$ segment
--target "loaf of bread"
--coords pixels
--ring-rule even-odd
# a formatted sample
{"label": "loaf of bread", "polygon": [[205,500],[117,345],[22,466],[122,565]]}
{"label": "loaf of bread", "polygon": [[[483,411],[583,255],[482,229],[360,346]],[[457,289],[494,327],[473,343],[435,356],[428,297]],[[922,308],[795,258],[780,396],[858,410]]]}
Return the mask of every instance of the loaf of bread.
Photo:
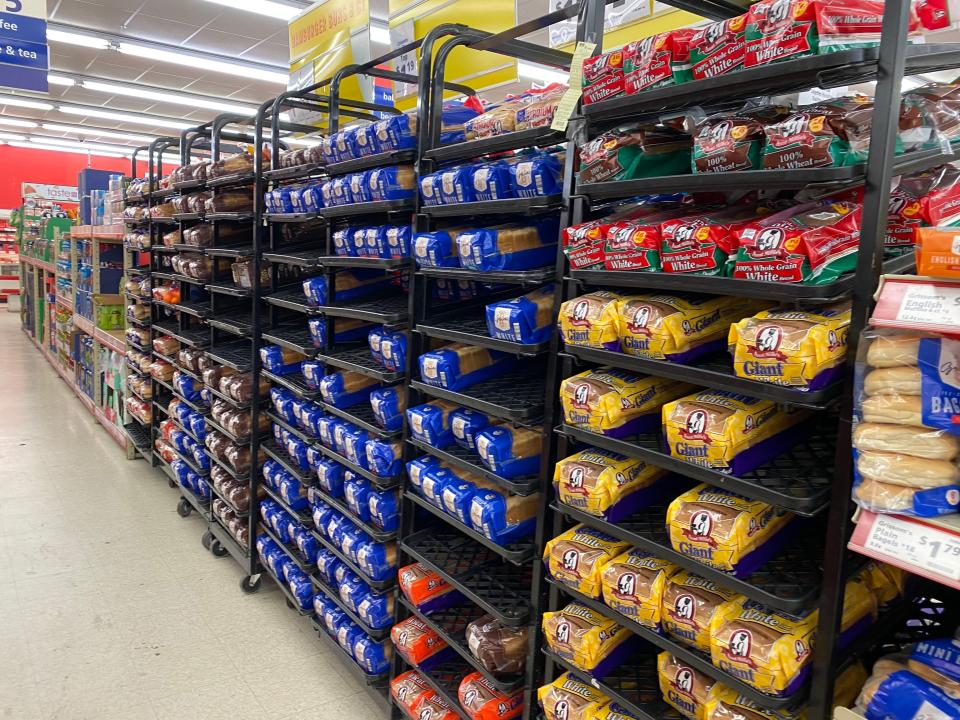
{"label": "loaf of bread", "polygon": [[960,452],[960,439],[941,430],[933,430],[921,427],[863,422],[856,426],[853,433],[853,447],[863,452],[900,453],[931,460],[952,461]]}
{"label": "loaf of bread", "polygon": [[549,340],[552,329],[554,285],[549,285],[517,298],[493,303],[486,306],[485,314],[489,336],[494,338],[522,344],[535,344]]}
{"label": "loaf of bread", "polygon": [[562,341],[569,345],[616,351],[620,349],[620,327],[621,317],[618,311],[618,304],[622,298],[619,294],[604,290],[598,290],[567,301],[561,304],[558,315],[559,330]]}
{"label": "loaf of bread", "polygon": [[525,667],[528,648],[528,631],[526,626],[514,628],[505,626],[490,615],[484,615],[470,623],[467,627],[465,637],[470,652],[483,666],[490,673],[499,676],[521,673]]}
{"label": "loaf of bread", "polygon": [[538,700],[543,710],[546,720],[591,720],[602,707],[610,702],[609,698],[591,686],[582,682],[567,671],[554,681],[538,689]]}
{"label": "loaf of bread", "polygon": [[663,594],[668,580],[679,571],[678,567],[638,549],[633,548],[617,556],[605,565],[601,575],[603,598],[605,604],[625,616],[646,627],[660,631]]}
{"label": "loaf of bread", "polygon": [[461,233],[466,232],[466,228],[455,228],[438,229],[430,232],[419,232],[413,237],[412,253],[419,267],[460,267],[458,238]]}
{"label": "loaf of bread", "polygon": [[861,416],[864,421],[870,423],[888,423],[900,425],[917,426],[924,425],[922,414],[922,402],[920,396],[902,395],[877,395],[863,400],[860,406]]}
{"label": "loaf of bread", "polygon": [[917,365],[920,337],[901,335],[877,335],[870,343],[867,349],[866,361],[868,365],[875,368],[908,367]]}
{"label": "loaf of bread", "polygon": [[554,215],[527,225],[512,225],[473,229],[459,234],[457,239],[460,262],[464,268],[483,271],[516,271],[544,267],[554,262],[559,232],[559,217]]}
{"label": "loaf of bread", "polygon": [[375,379],[361,373],[350,371],[339,371],[323,377],[318,384],[318,388],[325,402],[339,408],[348,408],[363,402],[368,402],[370,393],[380,388],[379,384]]}
{"label": "loaf of bread", "polygon": [[390,688],[391,695],[395,701],[406,713],[410,717],[419,717],[418,710],[422,701],[436,694],[416,670],[410,670],[397,676],[392,680]]}
{"label": "loaf of bread", "polygon": [[779,711],[760,706],[745,696],[717,682],[712,688],[702,707],[702,720],[796,720],[804,718],[804,714],[798,715],[796,711],[791,710]]}
{"label": "loaf of bread", "polygon": [[[476,474],[457,469],[456,471],[449,469],[444,473],[434,475],[428,472],[428,477],[425,481],[427,488],[424,494],[439,495],[440,505],[446,512],[456,517],[467,527],[471,527],[472,523],[470,514],[474,497],[497,489],[497,485]],[[439,487],[430,487],[431,483],[436,479],[446,477]]]}
{"label": "loaf of bread", "polygon": [[414,667],[421,666],[439,653],[447,649],[447,643],[421,620],[415,616],[407,619],[395,625],[391,630],[391,639],[396,649],[408,664]]}
{"label": "loaf of bread", "polygon": [[451,426],[450,416],[453,411],[459,409],[456,404],[443,400],[434,400],[427,403],[407,409],[406,414],[409,431],[413,438],[437,448],[442,449],[454,444],[454,438]]}
{"label": "loaf of bread", "polygon": [[516,365],[517,358],[513,355],[476,346],[454,343],[441,348],[421,354],[418,359],[422,381],[434,386],[457,391],[508,372]]}
{"label": "loaf of bread", "polygon": [[739,608],[746,601],[744,597],[723,587],[712,581],[686,571],[681,571],[668,578],[663,594],[662,615],[662,624],[666,633],[685,644],[703,652],[710,652],[711,629],[715,618],[720,616],[721,611],[726,612],[731,608]]}
{"label": "loaf of bread", "polygon": [[631,637],[631,633],[614,621],[580,604],[572,603],[558,611],[543,613],[542,626],[545,642],[555,654],[582,670],[602,677],[613,668],[612,661],[622,654],[613,652]]}
{"label": "loaf of bread", "polygon": [[573,528],[550,540],[546,544],[543,559],[551,576],[556,580],[575,589],[588,597],[599,599],[602,593],[601,577],[603,568],[613,559],[629,548],[629,544],[585,525],[578,525]]}
{"label": "loaf of bread", "polygon": [[539,468],[543,444],[543,428],[514,427],[507,425],[496,425],[480,431],[476,437],[476,450],[485,466],[499,476],[510,479],[522,476],[536,474]]}
{"label": "loaf of bread", "polygon": [[553,481],[557,498],[561,503],[587,513],[615,522],[625,519],[660,496],[661,488],[656,485],[666,474],[665,470],[649,465],[638,459],[625,457],[606,450],[590,448],[556,462]]}
{"label": "loaf of bread", "polygon": [[899,453],[867,451],[860,451],[857,455],[857,470],[862,478],[890,484],[920,489],[934,488],[957,484],[960,479],[960,469],[950,461],[927,459]]}
{"label": "loaf of bread", "polygon": [[721,686],[713,678],[700,672],[668,652],[661,652],[657,657],[658,679],[660,690],[665,702],[690,720],[703,720],[707,701],[712,697],[714,688]]}
{"label": "loaf of bread", "polygon": [[509,495],[501,490],[493,489],[473,494],[470,506],[470,523],[474,530],[501,545],[507,545],[533,533],[540,504],[540,493],[535,493],[527,496]]}
{"label": "loaf of bread", "polygon": [[521,716],[523,709],[524,690],[519,689],[506,693],[497,689],[495,685],[480,672],[473,672],[463,678],[458,688],[458,698],[460,705],[471,720],[512,720]]}
{"label": "loaf of bread", "polygon": [[906,573],[901,569],[883,562],[875,561],[870,561],[855,577],[867,587],[877,600],[878,607],[884,608],[895,601],[905,593]]}

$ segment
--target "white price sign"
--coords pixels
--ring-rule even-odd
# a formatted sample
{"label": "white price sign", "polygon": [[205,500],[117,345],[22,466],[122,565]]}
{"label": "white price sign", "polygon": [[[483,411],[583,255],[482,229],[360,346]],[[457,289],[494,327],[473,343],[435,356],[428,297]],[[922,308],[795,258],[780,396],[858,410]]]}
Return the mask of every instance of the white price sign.
{"label": "white price sign", "polygon": [[956,328],[960,327],[960,286],[933,286],[916,284],[907,286],[902,298],[899,309],[896,315],[896,320],[900,322],[946,325]]}
{"label": "white price sign", "polygon": [[864,549],[873,551],[934,574],[942,576],[956,582],[960,581],[960,537],[930,526],[889,515],[876,515],[868,534],[863,543]]}

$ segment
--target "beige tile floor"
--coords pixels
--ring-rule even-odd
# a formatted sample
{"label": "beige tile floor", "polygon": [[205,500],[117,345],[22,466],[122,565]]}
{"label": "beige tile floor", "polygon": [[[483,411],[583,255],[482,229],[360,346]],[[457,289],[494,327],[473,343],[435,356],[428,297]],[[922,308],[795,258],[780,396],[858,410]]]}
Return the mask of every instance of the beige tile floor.
{"label": "beige tile floor", "polygon": [[0,717],[4,720],[285,720],[294,718],[366,720],[383,716],[360,685],[312,632],[308,622],[288,610],[281,594],[266,577],[258,595],[240,593],[241,568],[229,558],[216,559],[199,544],[204,527],[199,517],[180,518],[174,511],[178,497],[161,473],[140,460],[129,461],[20,331],[18,318],[0,309]]}

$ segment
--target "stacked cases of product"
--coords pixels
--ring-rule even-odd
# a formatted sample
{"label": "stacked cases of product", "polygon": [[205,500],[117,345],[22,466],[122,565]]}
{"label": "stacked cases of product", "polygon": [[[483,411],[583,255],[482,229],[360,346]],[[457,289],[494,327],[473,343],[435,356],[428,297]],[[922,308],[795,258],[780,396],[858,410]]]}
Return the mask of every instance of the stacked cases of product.
{"label": "stacked cases of product", "polygon": [[[842,390],[864,199],[862,187],[874,109],[870,97],[837,98],[809,107],[746,104],[749,97],[814,85],[824,68],[842,69],[879,42],[882,3],[872,26],[854,39],[843,24],[827,26],[826,3],[780,3],[764,0],[744,16],[650,38],[588,60],[584,66],[586,142],[578,147],[572,223],[561,235],[569,267],[558,319],[565,360],[561,365],[559,442],[553,501],[559,532],[564,517],[578,524],[547,542],[544,559],[554,602],[542,621],[549,659],[569,672],[541,690],[541,705],[550,720],[574,703],[596,718],[618,705],[630,717],[721,718],[740,708],[762,717],[797,716],[809,692],[823,568],[826,507],[830,504],[837,420],[827,409]],[[911,268],[914,226],[951,223],[939,200],[955,195],[955,168],[939,165],[951,157],[955,87],[934,85],[904,94],[894,164],[904,172],[894,193],[883,251],[887,271]],[[847,579],[833,666],[867,636],[881,609],[897,603],[904,591],[902,572],[872,564]],[[836,703],[850,706],[865,674],[856,664],[836,678]],[[820,196],[802,191],[809,183],[844,179],[855,187]],[[812,51],[785,57],[783,39],[804,30]],[[712,115],[689,109],[715,100],[744,107]],[[666,125],[631,120],[668,107],[674,112]]]}

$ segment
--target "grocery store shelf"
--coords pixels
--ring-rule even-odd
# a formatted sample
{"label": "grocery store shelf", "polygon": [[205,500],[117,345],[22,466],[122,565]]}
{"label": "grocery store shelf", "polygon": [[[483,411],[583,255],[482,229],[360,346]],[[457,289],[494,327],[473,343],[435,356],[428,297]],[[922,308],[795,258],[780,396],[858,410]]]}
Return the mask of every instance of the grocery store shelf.
{"label": "grocery store shelf", "polygon": [[510,198],[494,200],[467,202],[445,205],[425,205],[420,207],[420,212],[426,215],[434,217],[466,217],[500,215],[535,215],[559,211],[563,195],[557,194],[548,196],[525,198]]}
{"label": "grocery store shelf", "polygon": [[536,475],[507,479],[492,472],[484,466],[478,454],[459,445],[455,444],[443,449],[437,448],[415,438],[408,437],[407,442],[425,452],[459,469],[478,475],[502,488],[519,495],[529,495],[537,491],[539,487],[539,480]]}
{"label": "grocery store shelf", "polygon": [[74,326],[79,330],[90,336],[94,335],[95,326],[91,320],[79,314],[75,313],[73,319]]}
{"label": "grocery store shelf", "polygon": [[121,331],[106,331],[96,327],[93,334],[95,339],[101,344],[116,352],[122,353],[126,352],[126,348],[125,339],[122,334],[118,335]]}
{"label": "grocery store shelf", "polygon": [[490,337],[485,317],[485,310],[481,307],[466,311],[457,311],[453,313],[436,316],[416,325],[416,332],[434,338],[484,347],[521,356],[533,357],[546,352],[550,345],[549,340],[532,344],[523,344]]}
{"label": "grocery store shelf", "polygon": [[541,417],[544,411],[545,379],[543,372],[511,372],[489,380],[472,385],[460,391],[453,391],[438,387],[416,380],[410,381],[410,387],[428,395],[444,399],[508,420],[523,421]]}

